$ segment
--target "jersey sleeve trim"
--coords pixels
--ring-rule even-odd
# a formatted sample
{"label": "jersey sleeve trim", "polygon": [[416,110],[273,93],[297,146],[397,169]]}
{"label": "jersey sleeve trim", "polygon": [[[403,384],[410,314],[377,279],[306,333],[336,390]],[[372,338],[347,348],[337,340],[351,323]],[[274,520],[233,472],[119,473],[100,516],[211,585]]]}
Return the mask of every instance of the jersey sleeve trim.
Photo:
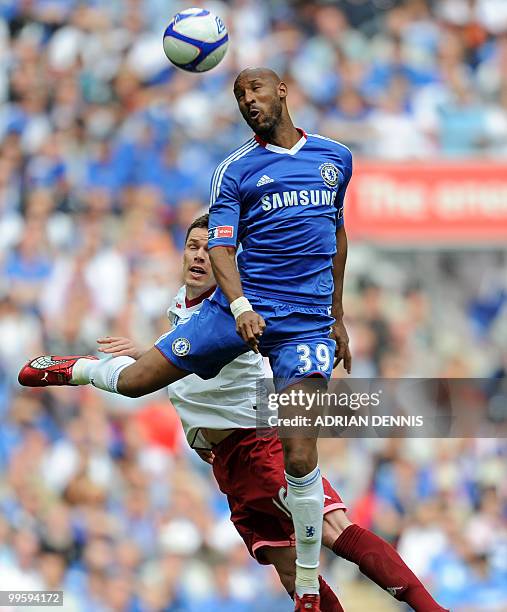
{"label": "jersey sleeve trim", "polygon": [[338,229],[344,225],[344,201],[345,193],[352,175],[352,152],[347,146],[335,140],[318,134],[308,134],[308,136],[314,137],[326,141],[327,141],[339,146],[341,150],[341,157],[345,160],[343,182],[338,191],[338,196],[336,199],[336,206],[337,210],[336,219],[336,228]]}
{"label": "jersey sleeve trim", "polygon": [[319,134],[308,133],[307,136],[309,136],[317,138],[331,142],[338,145],[346,150],[350,155],[352,158],[352,153],[350,149],[344,144],[336,140],[323,136]]}
{"label": "jersey sleeve trim", "polygon": [[216,169],[212,179],[210,199],[210,216],[208,232],[208,249],[218,246],[237,247],[238,231],[241,203],[240,189],[241,177],[238,172],[232,172],[230,166],[235,162],[241,159],[260,145],[252,138],[226,158]]}
{"label": "jersey sleeve trim", "polygon": [[241,147],[235,151],[219,164],[214,173],[212,178],[210,198],[210,207],[214,204],[220,192],[220,190],[225,173],[231,163],[238,160],[255,148],[259,146],[253,137]]}

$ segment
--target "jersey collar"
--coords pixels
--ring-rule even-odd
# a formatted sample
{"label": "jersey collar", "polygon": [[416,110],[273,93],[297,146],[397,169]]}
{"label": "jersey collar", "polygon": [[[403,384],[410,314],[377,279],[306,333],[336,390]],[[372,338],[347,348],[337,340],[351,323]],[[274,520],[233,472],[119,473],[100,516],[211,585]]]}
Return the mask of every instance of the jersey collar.
{"label": "jersey collar", "polygon": [[274,145],[265,141],[259,136],[255,134],[255,139],[259,145],[263,146],[266,149],[275,153],[282,154],[294,155],[303,147],[307,140],[307,135],[304,130],[300,128],[296,128],[301,135],[301,137],[295,144],[291,149],[288,149]]}
{"label": "jersey collar", "polygon": [[195,306],[200,303],[213,294],[216,289],[215,285],[208,290],[197,297],[193,299],[188,299],[185,294],[185,307],[188,308]]}

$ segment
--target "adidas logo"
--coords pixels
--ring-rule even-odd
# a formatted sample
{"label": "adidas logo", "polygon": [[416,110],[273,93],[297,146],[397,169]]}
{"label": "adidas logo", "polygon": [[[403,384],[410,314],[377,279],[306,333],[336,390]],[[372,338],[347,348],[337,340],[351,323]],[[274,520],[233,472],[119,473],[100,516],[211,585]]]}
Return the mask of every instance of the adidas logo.
{"label": "adidas logo", "polygon": [[258,187],[262,186],[269,183],[275,182],[274,179],[271,178],[267,175],[263,175],[258,181],[256,185]]}

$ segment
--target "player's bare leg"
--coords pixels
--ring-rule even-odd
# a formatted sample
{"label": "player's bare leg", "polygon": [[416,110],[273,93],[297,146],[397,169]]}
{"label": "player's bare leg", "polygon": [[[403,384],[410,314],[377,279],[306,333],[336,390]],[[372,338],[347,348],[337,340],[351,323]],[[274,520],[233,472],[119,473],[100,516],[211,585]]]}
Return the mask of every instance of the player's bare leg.
{"label": "player's bare leg", "polygon": [[[293,437],[281,438],[284,455],[285,473],[287,484],[287,503],[292,515],[296,542],[296,578],[295,582],[296,600],[305,596],[305,605],[312,602],[312,598],[319,595],[319,562],[321,545],[324,498],[322,478],[318,464],[317,439],[304,437],[304,432],[293,431]],[[291,391],[297,392],[312,393],[316,389],[309,381],[303,381],[290,387]],[[278,415],[282,417],[290,416],[290,407]],[[318,599],[315,603],[315,609],[318,610]],[[298,413],[293,410],[293,415]]]}
{"label": "player's bare leg", "polygon": [[119,376],[117,388],[120,394],[130,397],[139,397],[151,393],[164,387],[188,375],[189,373],[177,367],[171,363],[162,355],[158,349],[152,348],[143,355],[134,363],[130,366],[124,369]]}
{"label": "player's bare leg", "polygon": [[357,564],[362,573],[398,600],[407,603],[417,612],[448,612],[437,603],[391,545],[373,533],[354,524],[349,520],[343,510],[335,510],[324,515],[323,532],[323,545],[330,549],[337,555]]}
{"label": "player's bare leg", "polygon": [[[262,554],[263,559],[274,566],[282,584],[292,599],[294,596],[296,572],[295,568],[296,552],[293,547],[265,547],[258,552]],[[320,594],[320,608],[321,612],[345,612],[336,595],[331,588],[321,576],[319,576]]]}
{"label": "player's bare leg", "polygon": [[171,364],[156,348],[152,348],[140,357],[137,361],[127,356],[114,357],[98,360],[92,357],[57,357],[43,356],[29,362],[21,370],[18,379],[20,384],[26,386],[79,385],[91,384],[100,389],[130,397],[139,397],[156,391],[189,374]]}

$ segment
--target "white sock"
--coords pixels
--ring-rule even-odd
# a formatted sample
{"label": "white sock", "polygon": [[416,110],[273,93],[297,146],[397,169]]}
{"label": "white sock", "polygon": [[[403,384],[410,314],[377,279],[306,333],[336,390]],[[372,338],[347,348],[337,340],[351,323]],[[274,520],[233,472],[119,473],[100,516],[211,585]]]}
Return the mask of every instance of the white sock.
{"label": "white sock", "polygon": [[306,594],[319,594],[319,562],[322,534],[324,495],[321,472],[318,466],[304,477],[295,477],[285,473],[288,485],[287,496],[287,504],[291,512],[294,525],[296,544],[296,592],[300,597]]}
{"label": "white sock", "polygon": [[98,360],[94,360],[83,358],[79,359],[73,367],[71,382],[75,385],[82,385],[91,384],[96,387],[109,392],[118,393],[117,386],[119,376],[122,370],[135,362],[133,358],[126,356],[114,357],[109,357]]}

